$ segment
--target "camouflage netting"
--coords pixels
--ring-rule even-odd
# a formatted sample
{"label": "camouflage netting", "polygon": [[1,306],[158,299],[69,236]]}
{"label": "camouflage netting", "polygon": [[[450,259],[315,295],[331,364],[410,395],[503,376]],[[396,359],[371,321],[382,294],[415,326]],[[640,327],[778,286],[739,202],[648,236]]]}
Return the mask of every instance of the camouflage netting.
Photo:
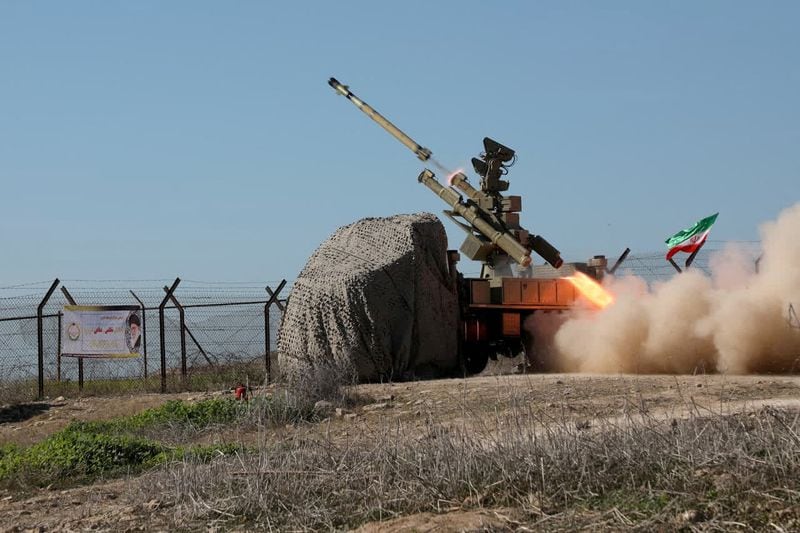
{"label": "camouflage netting", "polygon": [[446,258],[446,234],[443,226],[436,216],[429,213],[364,219],[339,229],[316,250],[294,284],[278,335],[278,356],[281,373],[291,375],[328,364],[349,364],[356,368],[360,381],[393,380],[441,376],[453,373],[457,367],[457,297],[451,285]]}

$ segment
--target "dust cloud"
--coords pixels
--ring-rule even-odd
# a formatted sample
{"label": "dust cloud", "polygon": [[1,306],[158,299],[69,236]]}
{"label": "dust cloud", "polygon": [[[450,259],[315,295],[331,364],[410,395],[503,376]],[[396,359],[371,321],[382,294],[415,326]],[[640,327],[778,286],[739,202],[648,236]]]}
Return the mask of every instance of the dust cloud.
{"label": "dust cloud", "polygon": [[789,306],[800,309],[800,203],[782,212],[775,221],[764,224],[761,228],[763,253],[757,273],[751,258],[733,245],[716,254],[710,259],[711,276],[691,268],[667,281],[649,286],[645,281],[635,277],[609,278],[605,284],[616,296],[616,302],[602,311],[583,311],[569,318],[532,315],[525,324],[534,335],[536,357],[545,370],[572,372],[613,373],[677,373],[716,372],[734,374],[770,372],[788,372],[800,370],[800,328],[790,323]]}

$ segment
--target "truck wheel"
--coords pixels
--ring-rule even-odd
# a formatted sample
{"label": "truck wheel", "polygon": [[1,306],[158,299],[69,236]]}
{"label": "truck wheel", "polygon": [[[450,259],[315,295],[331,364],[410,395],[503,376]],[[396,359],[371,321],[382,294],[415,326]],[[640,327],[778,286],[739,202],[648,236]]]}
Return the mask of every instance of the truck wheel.
{"label": "truck wheel", "polygon": [[463,351],[464,368],[467,375],[473,375],[478,374],[486,368],[489,357],[489,350],[485,347],[478,345],[476,346],[464,346]]}

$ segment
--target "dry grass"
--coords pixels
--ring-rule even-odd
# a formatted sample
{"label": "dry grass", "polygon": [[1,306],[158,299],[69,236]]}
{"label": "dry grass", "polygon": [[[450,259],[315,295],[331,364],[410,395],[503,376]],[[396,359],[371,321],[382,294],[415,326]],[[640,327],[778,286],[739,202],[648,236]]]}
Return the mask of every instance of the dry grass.
{"label": "dry grass", "polygon": [[[221,366],[193,366],[184,378],[175,368],[167,374],[166,387],[168,392],[195,391],[210,391],[230,388],[239,383],[263,383],[266,375],[263,360],[228,364]],[[83,396],[112,396],[151,392],[156,393],[161,391],[161,375],[157,371],[146,377],[128,377],[93,379],[87,378],[81,391],[77,381],[69,380],[57,381],[49,377],[45,380],[44,397],[51,398],[62,396],[72,398]],[[4,381],[0,376],[0,405],[7,404],[14,405],[29,401],[34,401],[37,397],[37,384],[35,379]]]}
{"label": "dry grass", "polygon": [[215,520],[252,527],[304,530],[353,528],[364,523],[417,513],[480,508],[513,508],[513,526],[565,531],[580,527],[641,529],[678,528],[711,530],[750,529],[797,530],[800,526],[800,420],[796,413],[769,408],[730,415],[694,412],[687,418],[673,420],[641,413],[613,421],[576,424],[574,418],[545,419],[520,401],[486,424],[445,427],[432,416],[422,432],[399,423],[370,430],[367,425],[357,427],[346,440],[318,433],[316,437],[265,444],[258,450],[204,464],[184,460],[145,477],[146,491],[174,495],[176,508],[174,527],[189,527],[201,521]]}
{"label": "dry grass", "polygon": [[353,390],[358,382],[358,373],[350,361],[344,361],[331,360],[318,362],[314,365],[310,365],[287,370],[282,377],[285,388],[293,401],[299,404],[312,406],[319,401],[327,401],[337,404],[344,404],[349,403],[354,395]]}

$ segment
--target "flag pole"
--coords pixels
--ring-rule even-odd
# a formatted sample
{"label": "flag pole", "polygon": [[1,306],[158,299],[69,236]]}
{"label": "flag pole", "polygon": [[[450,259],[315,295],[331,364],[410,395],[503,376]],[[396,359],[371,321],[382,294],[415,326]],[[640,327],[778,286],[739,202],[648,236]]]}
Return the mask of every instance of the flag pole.
{"label": "flag pole", "polygon": [[687,268],[688,269],[693,262],[696,256],[705,244],[706,240],[703,240],[703,241],[691,254],[687,259],[685,263],[685,268]]}
{"label": "flag pole", "polygon": [[670,258],[669,257],[668,262],[671,263],[678,273],[682,273],[682,271],[680,267],[676,264],[672,258]]}

